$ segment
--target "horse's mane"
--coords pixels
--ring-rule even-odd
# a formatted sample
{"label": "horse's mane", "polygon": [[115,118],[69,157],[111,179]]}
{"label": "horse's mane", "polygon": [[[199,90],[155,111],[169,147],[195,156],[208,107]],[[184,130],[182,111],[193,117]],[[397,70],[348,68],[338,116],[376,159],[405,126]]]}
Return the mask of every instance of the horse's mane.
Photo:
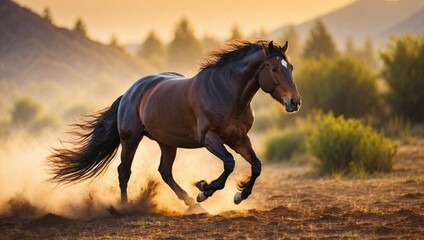
{"label": "horse's mane", "polygon": [[[223,67],[232,62],[238,61],[246,56],[255,52],[262,49],[263,45],[267,45],[269,41],[261,40],[253,42],[246,40],[237,40],[228,43],[223,47],[214,51],[210,52],[207,56],[203,58],[200,64],[200,70]],[[274,49],[277,54],[283,56],[287,60],[286,54],[281,51],[278,47],[274,45]]]}

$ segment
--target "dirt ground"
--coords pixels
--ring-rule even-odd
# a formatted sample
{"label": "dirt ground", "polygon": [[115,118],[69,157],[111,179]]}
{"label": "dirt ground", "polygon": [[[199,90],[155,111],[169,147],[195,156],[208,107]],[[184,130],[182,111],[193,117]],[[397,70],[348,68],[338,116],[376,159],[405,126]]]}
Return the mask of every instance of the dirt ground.
{"label": "dirt ground", "polygon": [[226,212],[218,215],[197,214],[175,215],[161,213],[112,214],[92,219],[71,219],[50,213],[35,217],[12,214],[0,217],[0,239],[200,239],[355,239],[424,239],[424,141],[420,140],[414,145],[401,147],[397,155],[397,160],[392,173],[369,176],[363,179],[332,177],[317,177],[306,174],[311,168],[284,164],[274,165],[264,163],[264,170],[254,189],[254,194],[246,201],[256,201],[255,208],[250,210]]}

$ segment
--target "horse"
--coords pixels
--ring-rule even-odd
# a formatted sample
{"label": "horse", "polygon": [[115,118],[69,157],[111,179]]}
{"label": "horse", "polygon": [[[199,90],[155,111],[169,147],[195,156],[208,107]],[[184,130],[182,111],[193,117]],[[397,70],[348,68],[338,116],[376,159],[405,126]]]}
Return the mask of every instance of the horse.
{"label": "horse", "polygon": [[[216,191],[224,188],[227,179],[235,167],[234,158],[225,146],[232,149],[251,164],[251,176],[244,181],[239,182],[239,190],[234,197],[234,203],[238,204],[247,199],[252,192],[255,181],[261,173],[262,164],[252,147],[251,142],[247,134],[252,126],[254,119],[251,103],[252,99],[259,89],[269,94],[289,113],[297,112],[301,104],[301,98],[292,76],[293,66],[290,62],[287,54],[288,42],[283,46],[274,45],[273,41],[254,41],[234,42],[210,54],[205,60],[194,77],[188,78],[178,73],[168,72],[143,77],[134,83],[123,95],[116,99],[110,107],[88,116],[81,122],[75,124],[77,128],[70,132],[75,138],[70,142],[73,147],[53,148],[52,153],[48,158],[53,176],[49,180],[59,183],[72,183],[96,177],[105,171],[122,144],[121,162],[117,169],[122,203],[128,203],[127,186],[131,173],[131,167],[135,153],[140,141],[145,136],[157,142],[161,151],[159,171],[163,180],[189,208],[196,208],[200,203],[213,195]],[[174,181],[172,170],[177,148],[205,148],[222,161],[224,170],[219,177],[209,183],[203,180],[195,184],[200,191],[195,200]]]}

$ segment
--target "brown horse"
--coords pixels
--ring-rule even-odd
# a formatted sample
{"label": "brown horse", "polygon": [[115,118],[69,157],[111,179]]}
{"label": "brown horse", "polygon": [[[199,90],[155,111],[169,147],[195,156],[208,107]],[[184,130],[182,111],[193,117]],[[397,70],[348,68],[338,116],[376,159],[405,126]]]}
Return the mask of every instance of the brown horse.
{"label": "brown horse", "polygon": [[114,157],[120,144],[122,144],[121,161],[118,170],[122,202],[127,202],[127,184],[130,177],[133,158],[139,143],[144,136],[156,141],[160,145],[161,155],[159,171],[163,179],[184,203],[192,208],[198,205],[174,180],[172,170],[177,148],[199,148],[206,147],[210,152],[223,161],[224,171],[217,179],[209,183],[200,180],[196,185],[201,192],[197,195],[197,202],[204,201],[216,191],[224,188],[225,182],[235,166],[234,158],[226,149],[225,144],[239,154],[251,164],[251,178],[239,184],[242,191],[235,194],[234,201],[237,205],[250,195],[254,184],[261,171],[261,161],[257,158],[247,134],[251,127],[254,119],[251,107],[251,100],[260,88],[284,106],[287,112],[297,112],[301,103],[301,98],[292,79],[293,68],[286,55],[288,41],[283,47],[275,46],[270,42],[259,41],[254,43],[248,42],[233,43],[230,49],[221,50],[213,54],[201,68],[197,75],[190,79],[176,73],[163,73],[156,75],[147,76],[139,80],[111,105],[111,107],[95,114],[91,115],[91,119],[77,125],[80,129],[72,133],[79,137],[72,148],[55,149],[49,160],[52,164],[53,182],[72,182],[84,180],[98,175],[104,171]]}

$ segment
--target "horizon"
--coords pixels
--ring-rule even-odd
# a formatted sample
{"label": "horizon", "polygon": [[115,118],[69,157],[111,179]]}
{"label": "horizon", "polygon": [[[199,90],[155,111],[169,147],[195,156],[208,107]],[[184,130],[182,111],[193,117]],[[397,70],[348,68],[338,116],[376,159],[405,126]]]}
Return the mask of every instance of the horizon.
{"label": "horizon", "polygon": [[[90,1],[78,0],[71,1],[39,0],[13,0],[19,4],[42,16],[45,8],[49,8],[54,26],[72,28],[79,17],[84,21],[88,34],[91,39],[105,43],[109,42],[112,36],[116,36],[121,44],[132,44],[142,42],[151,31],[155,31],[162,41],[171,42],[176,25],[181,19],[186,18],[192,27],[197,38],[208,36],[213,36],[220,40],[229,38],[231,30],[234,26],[238,27],[242,34],[246,36],[263,31],[270,32],[280,27],[292,24],[298,24],[344,7],[357,0],[342,0],[338,1],[322,0],[319,4],[312,0],[301,0],[294,2],[278,2],[262,6],[261,10],[257,10],[257,1],[249,0],[227,2],[223,0],[216,1],[212,4],[198,4],[198,1],[190,0],[179,1],[178,3],[165,0],[142,2],[134,0],[130,0],[123,2],[94,0]],[[279,10],[288,5],[289,10],[285,12]],[[203,11],[206,7],[210,11]],[[162,7],[168,5],[167,9]]]}

